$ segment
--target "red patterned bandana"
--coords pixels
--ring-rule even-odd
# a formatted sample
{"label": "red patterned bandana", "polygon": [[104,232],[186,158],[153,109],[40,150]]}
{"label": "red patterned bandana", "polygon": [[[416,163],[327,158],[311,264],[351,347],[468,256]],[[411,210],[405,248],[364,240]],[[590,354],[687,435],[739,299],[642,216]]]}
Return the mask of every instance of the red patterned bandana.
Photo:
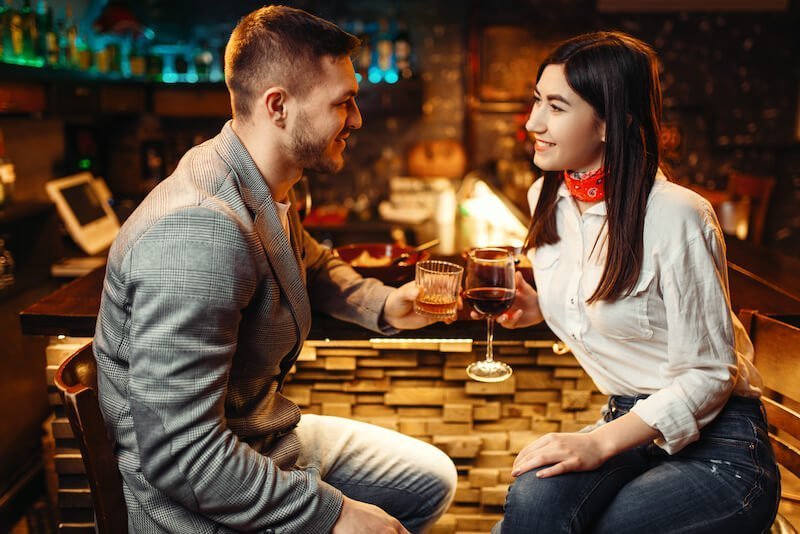
{"label": "red patterned bandana", "polygon": [[564,180],[571,195],[579,201],[588,202],[595,202],[604,200],[605,196],[605,172],[602,167],[594,171],[586,172],[564,171]]}

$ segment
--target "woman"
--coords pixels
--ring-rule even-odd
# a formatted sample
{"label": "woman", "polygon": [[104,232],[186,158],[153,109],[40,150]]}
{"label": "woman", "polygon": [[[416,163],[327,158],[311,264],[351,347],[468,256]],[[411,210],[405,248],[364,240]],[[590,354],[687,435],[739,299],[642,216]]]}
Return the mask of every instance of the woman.
{"label": "woman", "polygon": [[611,396],[602,421],[586,432],[549,434],[528,444],[515,459],[504,519],[493,532],[705,533],[764,532],[774,519],[779,497],[779,478],[768,437],[760,394],[761,381],[751,361],[752,345],[730,307],[723,236],[713,210],[703,198],[667,180],[659,168],[660,91],[655,54],[646,44],[620,32],[580,35],[561,44],[539,68],[533,107],[526,128],[535,138],[535,165],[545,172],[528,193],[533,215],[529,238],[537,291],[518,276],[515,304],[499,321],[511,329],[544,322],[564,341],[600,389]]}

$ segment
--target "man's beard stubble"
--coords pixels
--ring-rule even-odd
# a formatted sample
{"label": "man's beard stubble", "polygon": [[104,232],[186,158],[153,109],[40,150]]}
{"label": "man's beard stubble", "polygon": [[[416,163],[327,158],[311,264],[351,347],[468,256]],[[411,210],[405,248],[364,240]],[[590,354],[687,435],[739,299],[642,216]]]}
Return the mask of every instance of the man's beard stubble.
{"label": "man's beard stubble", "polygon": [[324,157],[328,146],[327,141],[323,139],[314,139],[308,118],[305,112],[301,111],[298,114],[296,125],[292,134],[291,146],[290,148],[294,158],[302,168],[322,173],[335,173],[342,169],[339,161]]}

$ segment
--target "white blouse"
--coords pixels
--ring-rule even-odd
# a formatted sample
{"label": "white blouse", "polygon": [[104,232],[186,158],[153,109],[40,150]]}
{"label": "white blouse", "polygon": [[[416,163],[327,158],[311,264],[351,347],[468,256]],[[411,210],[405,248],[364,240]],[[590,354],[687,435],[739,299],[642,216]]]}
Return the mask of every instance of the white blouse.
{"label": "white blouse", "polygon": [[[752,362],[752,344],[730,305],[724,239],[711,205],[696,193],[670,182],[659,172],[649,197],[644,228],[644,250],[641,274],[632,292],[613,303],[601,301],[586,305],[598,284],[606,259],[607,230],[605,202],[598,202],[581,214],[563,182],[558,191],[556,215],[559,243],[529,250],[543,316],[550,329],[567,345],[601,391],[609,395],[650,394],[631,410],[663,435],[655,443],[672,455],[699,437],[699,430],[715,418],[731,394],[749,397],[760,397],[762,382]],[[543,182],[540,178],[527,193],[532,213],[535,209]],[[600,233],[594,253],[589,255]]]}

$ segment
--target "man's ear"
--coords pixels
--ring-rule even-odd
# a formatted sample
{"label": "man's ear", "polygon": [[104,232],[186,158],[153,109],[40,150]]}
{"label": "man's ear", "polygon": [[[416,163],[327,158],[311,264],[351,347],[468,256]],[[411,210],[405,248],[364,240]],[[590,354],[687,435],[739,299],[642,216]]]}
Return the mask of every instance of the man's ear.
{"label": "man's ear", "polygon": [[287,94],[285,90],[279,87],[273,87],[264,92],[261,101],[264,108],[267,119],[280,127],[286,126],[287,108]]}

